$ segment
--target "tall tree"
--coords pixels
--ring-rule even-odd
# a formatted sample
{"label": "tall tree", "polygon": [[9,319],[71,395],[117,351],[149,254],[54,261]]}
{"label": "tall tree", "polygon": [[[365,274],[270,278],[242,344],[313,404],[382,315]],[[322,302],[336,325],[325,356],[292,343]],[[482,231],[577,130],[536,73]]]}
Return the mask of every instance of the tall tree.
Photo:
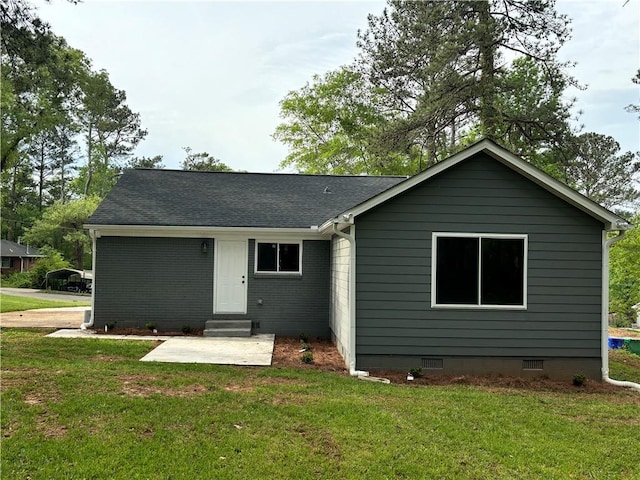
{"label": "tall tree", "polygon": [[20,161],[15,161],[11,163],[10,167],[1,172],[1,195],[2,237],[11,240],[17,240],[23,233],[25,228],[31,225],[34,220],[40,215],[37,206],[37,196],[34,183],[32,166],[27,157],[22,156]]}
{"label": "tall tree", "polygon": [[[359,56],[354,67],[347,69],[358,82],[340,93],[340,71],[315,79],[313,84],[288,94],[281,104],[281,113],[285,122],[278,127],[274,137],[289,145],[291,152],[284,163],[305,171],[313,171],[312,158],[314,152],[320,156],[318,171],[348,171],[354,165],[369,173],[380,173],[371,160],[394,158],[383,173],[413,173],[444,158],[479,136],[489,136],[531,160],[548,161],[540,155],[552,148],[560,148],[569,131],[567,124],[571,102],[563,99],[563,89],[574,82],[556,58],[557,51],[569,36],[569,19],[556,13],[553,0],[506,0],[472,1],[435,0],[416,2],[389,0],[388,6],[380,16],[369,15],[367,29],[358,33]],[[366,121],[352,111],[353,129],[343,128],[341,106],[355,102]],[[530,110],[515,108],[523,101]]]}
{"label": "tall tree", "polygon": [[634,209],[640,195],[634,176],[640,171],[640,154],[629,151],[621,154],[619,143],[612,137],[591,132],[587,132],[574,138],[571,144],[573,154],[572,158],[566,167],[566,174],[567,182],[579,191],[598,203],[611,209]]}
{"label": "tall tree", "polygon": [[[136,146],[147,135],[147,131],[141,128],[140,115],[131,111],[126,104],[126,92],[117,89],[111,84],[107,72],[103,70],[96,73],[92,73],[87,77],[83,87],[84,94],[81,121],[86,144],[86,166],[82,171],[84,183],[83,195],[96,194],[103,197],[114,184],[120,166],[119,162],[132,153]],[[101,180],[92,184],[95,175]]]}
{"label": "tall tree", "polygon": [[228,172],[233,171],[230,167],[206,152],[194,153],[190,147],[182,147],[186,154],[185,158],[181,163],[181,170],[200,171],[219,171]]}
{"label": "tall tree", "polygon": [[[556,58],[557,51],[569,36],[568,19],[556,13],[553,0],[434,1],[414,2],[391,0],[381,16],[369,16],[368,30],[359,33],[360,69],[369,81],[388,92],[387,107],[395,111],[398,118],[398,133],[419,144],[425,144],[430,157],[450,153],[437,146],[455,145],[458,137],[475,128],[484,136],[489,136],[510,146],[505,132],[516,130],[526,131],[532,121],[537,121],[532,111],[526,119],[507,115],[500,100],[517,92],[509,83],[508,75],[513,66],[506,58],[525,58],[539,72],[538,79],[544,81],[544,86],[556,91],[573,82]],[[545,122],[547,131],[543,141],[554,142],[557,138],[556,130],[565,131],[565,114],[569,107],[558,104],[555,118],[549,123],[548,114]]]}
{"label": "tall tree", "polygon": [[68,117],[69,111],[77,101],[79,93],[78,79],[89,69],[89,63],[83,53],[68,46],[64,39],[51,33],[47,24],[37,17],[29,3],[23,0],[10,0],[0,4],[0,24],[2,31],[1,51],[2,67],[2,93],[0,97],[2,113],[1,152],[1,166],[3,171],[18,160],[26,144],[34,136],[51,128]]}

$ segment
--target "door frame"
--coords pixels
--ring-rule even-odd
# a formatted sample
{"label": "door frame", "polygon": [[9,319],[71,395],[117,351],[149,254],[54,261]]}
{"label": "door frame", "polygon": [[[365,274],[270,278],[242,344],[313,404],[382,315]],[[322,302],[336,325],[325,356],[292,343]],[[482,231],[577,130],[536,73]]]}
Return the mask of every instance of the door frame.
{"label": "door frame", "polygon": [[[213,305],[213,314],[228,315],[245,315],[247,312],[248,286],[248,239],[244,238],[240,239],[236,238],[221,238],[223,239],[214,238],[214,258]],[[217,295],[219,255],[219,242],[231,242],[243,245],[243,269],[245,277],[244,299],[243,304],[243,310],[238,312],[218,312],[217,305]]]}

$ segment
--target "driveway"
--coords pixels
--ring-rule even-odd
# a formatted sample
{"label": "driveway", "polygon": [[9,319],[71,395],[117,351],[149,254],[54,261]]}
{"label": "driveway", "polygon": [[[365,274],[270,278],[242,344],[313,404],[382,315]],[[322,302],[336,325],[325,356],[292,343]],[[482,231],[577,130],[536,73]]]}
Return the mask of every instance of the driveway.
{"label": "driveway", "polygon": [[23,328],[36,327],[40,328],[44,327],[61,328],[79,328],[84,321],[85,311],[90,310],[90,307],[84,307],[79,307],[51,308],[12,312],[8,312],[0,314],[0,327],[19,327]]}
{"label": "driveway", "polygon": [[[47,328],[78,328],[83,323],[86,310],[90,310],[90,306],[81,306],[77,307],[50,308],[13,312],[9,312],[0,314],[0,327],[19,327],[26,328],[30,327]],[[40,299],[51,300],[62,300],[70,302],[91,302],[90,296],[44,293],[35,289],[13,288],[1,288],[0,292],[9,295],[22,296]]]}
{"label": "driveway", "polygon": [[55,300],[71,302],[77,301],[82,302],[91,302],[91,295],[82,295],[62,293],[47,293],[37,289],[19,288],[2,288],[0,288],[0,292],[9,295],[20,296],[48,300]]}

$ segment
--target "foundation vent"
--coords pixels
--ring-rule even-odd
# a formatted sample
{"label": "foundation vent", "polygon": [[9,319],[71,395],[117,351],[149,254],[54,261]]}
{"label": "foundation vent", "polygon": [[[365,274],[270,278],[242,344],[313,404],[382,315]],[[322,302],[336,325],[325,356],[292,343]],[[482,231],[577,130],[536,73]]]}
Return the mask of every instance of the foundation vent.
{"label": "foundation vent", "polygon": [[543,360],[539,359],[526,359],[522,361],[522,369],[525,370],[544,370]]}
{"label": "foundation vent", "polygon": [[441,358],[422,358],[422,368],[427,369],[443,369],[443,359]]}

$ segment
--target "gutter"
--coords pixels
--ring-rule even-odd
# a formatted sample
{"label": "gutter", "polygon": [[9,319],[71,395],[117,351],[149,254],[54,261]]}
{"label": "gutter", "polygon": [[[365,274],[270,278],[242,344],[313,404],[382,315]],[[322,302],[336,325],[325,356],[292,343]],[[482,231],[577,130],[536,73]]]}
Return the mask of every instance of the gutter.
{"label": "gutter", "polygon": [[100,236],[100,234],[97,230],[93,229],[89,229],[89,234],[92,241],[92,270],[93,274],[91,294],[91,306],[89,322],[86,322],[86,316],[85,321],[81,324],[80,329],[85,330],[94,325],[95,306],[96,278],[96,246],[97,240]]}
{"label": "gutter", "polygon": [[[332,222],[332,233],[347,240],[350,245],[349,289],[349,354],[348,363],[350,376],[369,377],[369,372],[356,370],[356,279],[355,271],[356,269],[356,246],[354,230],[355,226],[352,214],[345,214],[339,218],[335,218]],[[351,233],[347,234],[337,229],[340,223],[346,223],[350,225]]]}
{"label": "gutter", "polygon": [[608,333],[609,299],[609,250],[612,245],[623,238],[625,230],[621,229],[615,237],[607,239],[607,235],[608,231],[603,231],[602,236],[602,243],[603,247],[602,258],[602,299],[601,340],[602,372],[602,381],[618,386],[631,388],[640,392],[640,384],[633,382],[616,380],[609,377]]}

